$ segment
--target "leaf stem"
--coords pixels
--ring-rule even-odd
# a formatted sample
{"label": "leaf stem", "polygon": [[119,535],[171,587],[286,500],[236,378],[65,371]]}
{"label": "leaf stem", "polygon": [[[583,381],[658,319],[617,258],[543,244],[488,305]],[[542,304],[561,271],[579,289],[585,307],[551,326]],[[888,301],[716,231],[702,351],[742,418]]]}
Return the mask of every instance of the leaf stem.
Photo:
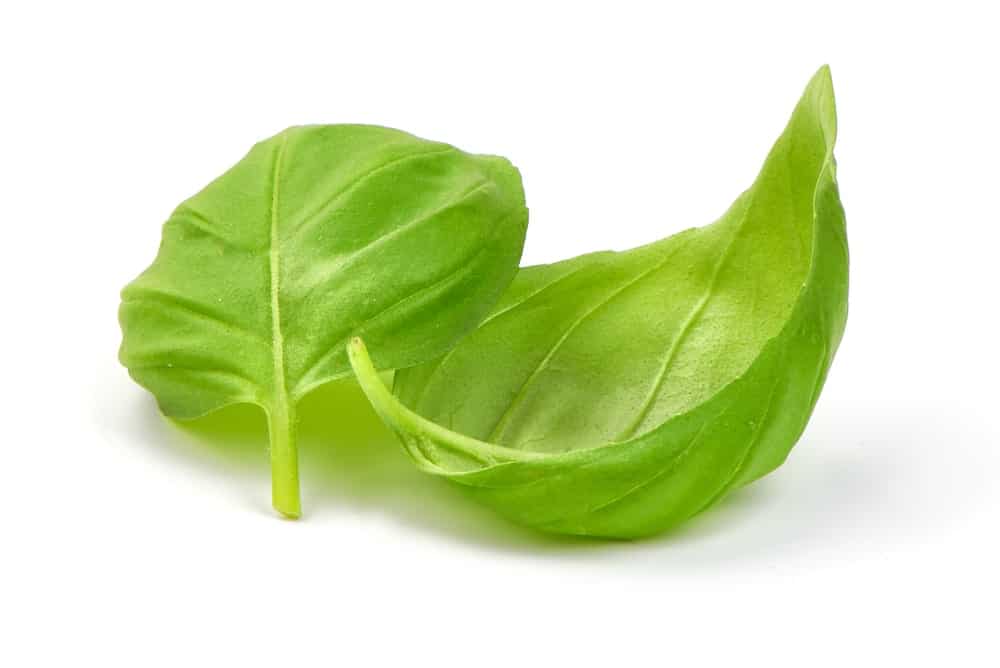
{"label": "leaf stem", "polygon": [[[513,461],[525,461],[545,458],[543,454],[514,449],[478,440],[450,430],[426,419],[404,406],[383,383],[369,356],[366,346],[359,337],[353,337],[347,344],[348,356],[357,380],[376,412],[400,437],[406,445],[406,434],[413,434],[432,439],[439,445],[489,464]],[[436,463],[420,455],[419,449],[408,449],[410,455],[432,473],[442,473],[443,469]]]}
{"label": "leaf stem", "polygon": [[288,132],[282,134],[282,140],[274,155],[270,220],[270,239],[269,258],[273,362],[274,382],[273,403],[268,413],[270,438],[270,451],[272,482],[272,506],[286,518],[295,519],[301,516],[297,451],[294,435],[294,409],[286,388],[286,374],[284,365],[285,345],[281,326],[279,277],[281,273],[280,261],[279,210],[279,192],[282,158],[286,149]]}
{"label": "leaf stem", "polygon": [[301,516],[297,449],[294,432],[294,409],[285,401],[283,404],[269,411],[268,416],[270,443],[270,454],[272,485],[272,506],[286,518],[295,519]]}

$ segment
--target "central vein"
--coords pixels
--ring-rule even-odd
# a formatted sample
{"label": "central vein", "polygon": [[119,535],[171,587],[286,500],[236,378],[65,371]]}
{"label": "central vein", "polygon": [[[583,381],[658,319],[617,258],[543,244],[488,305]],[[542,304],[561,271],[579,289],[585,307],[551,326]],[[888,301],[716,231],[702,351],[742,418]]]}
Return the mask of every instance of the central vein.
{"label": "central vein", "polygon": [[269,255],[272,332],[273,390],[268,402],[268,418],[270,437],[270,452],[272,483],[272,504],[283,515],[290,518],[297,518],[301,515],[298,473],[298,459],[294,436],[294,410],[288,395],[284,362],[284,344],[280,313],[280,273],[279,196],[282,160],[286,150],[287,138],[285,133],[275,154],[272,177],[272,194],[270,206],[270,242]]}
{"label": "central vein", "polygon": [[287,142],[287,133],[282,139],[275,156],[272,177],[272,193],[270,211],[270,242],[269,251],[270,273],[270,293],[272,332],[272,349],[275,397],[275,410],[287,414],[288,402],[284,364],[284,346],[280,315],[279,280],[280,271],[279,232],[279,213],[278,215],[281,165]]}

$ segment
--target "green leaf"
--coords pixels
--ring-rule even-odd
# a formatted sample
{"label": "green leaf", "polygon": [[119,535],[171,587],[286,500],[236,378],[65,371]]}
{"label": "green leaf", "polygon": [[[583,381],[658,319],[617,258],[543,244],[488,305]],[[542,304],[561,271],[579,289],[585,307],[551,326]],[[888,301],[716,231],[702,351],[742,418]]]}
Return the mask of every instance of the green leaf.
{"label": "green leaf", "polygon": [[623,253],[606,252],[522,270],[492,315],[454,349],[435,361],[398,373],[393,395],[377,380],[360,338],[348,344],[356,374],[377,411],[398,434],[421,469],[467,486],[474,496],[516,522],[555,532],[626,538],[647,535],[671,527],[779,466],[803,431],[842,335],[847,313],[848,252],[832,154],[836,131],[834,97],[828,68],[816,73],[754,183],[717,222]]}
{"label": "green leaf", "polygon": [[383,370],[410,366],[440,356],[487,314],[515,274],[528,219],[518,171],[502,157],[472,155],[392,129],[369,126],[296,126],[254,146],[241,162],[177,208],[163,227],[161,247],[153,264],[123,290],[119,317],[123,333],[120,358],[132,377],[155,395],[165,415],[192,419],[232,403],[253,403],[264,409],[269,421],[274,507],[288,517],[300,515],[294,405],[315,387],[351,373],[344,345],[351,336],[362,335],[379,349],[374,363]]}

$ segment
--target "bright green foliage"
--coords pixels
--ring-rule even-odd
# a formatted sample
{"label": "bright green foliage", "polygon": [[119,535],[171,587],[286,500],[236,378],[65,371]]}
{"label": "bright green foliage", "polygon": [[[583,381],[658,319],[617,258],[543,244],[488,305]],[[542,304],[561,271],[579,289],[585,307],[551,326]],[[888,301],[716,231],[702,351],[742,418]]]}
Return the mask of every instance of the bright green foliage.
{"label": "bright green foliage", "polygon": [[247,402],[263,407],[269,419],[274,506],[288,517],[300,515],[294,405],[312,389],[351,372],[344,346],[351,336],[362,335],[378,350],[374,363],[385,370],[413,365],[443,354],[488,313],[516,272],[528,220],[518,171],[503,158],[466,154],[452,147],[381,127],[337,125],[292,128],[254,146],[246,157],[201,192],[180,205],[165,224],[159,254],[149,268],[123,290],[120,317],[123,334],[120,358],[136,381],[154,393],[165,415],[192,419],[232,403]]}
{"label": "bright green foliage", "polygon": [[348,344],[355,371],[371,401],[422,469],[465,485],[475,497],[516,522],[555,532],[615,537],[638,537],[670,528],[781,464],[805,427],[843,333],[847,313],[848,253],[833,156],[836,120],[830,71],[825,67],[815,75],[755,181],[718,221],[624,253],[599,253],[521,271],[492,315],[452,350],[435,361],[397,373],[393,394],[376,377],[360,338]]}

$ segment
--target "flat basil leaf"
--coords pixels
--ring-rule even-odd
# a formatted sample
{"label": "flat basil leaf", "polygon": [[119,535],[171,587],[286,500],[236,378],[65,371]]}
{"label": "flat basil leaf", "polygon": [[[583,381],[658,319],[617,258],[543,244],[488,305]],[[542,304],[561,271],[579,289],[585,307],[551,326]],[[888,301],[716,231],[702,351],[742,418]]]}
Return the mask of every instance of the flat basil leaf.
{"label": "flat basil leaf", "polygon": [[551,531],[613,537],[636,537],[664,530],[711,505],[732,490],[770,472],[783,461],[805,427],[843,332],[847,312],[848,252],[832,152],[837,128],[830,71],[823,67],[812,80],[754,183],[717,222],[623,253],[600,253],[521,271],[491,317],[449,353],[434,362],[397,373],[394,395],[376,379],[360,339],[349,344],[355,371],[371,401],[422,469],[468,486],[474,496],[516,522]]}
{"label": "flat basil leaf", "polygon": [[385,370],[409,366],[440,356],[489,312],[516,272],[528,219],[518,171],[503,158],[466,154],[448,145],[426,141],[396,130],[369,126],[334,125],[292,128],[256,145],[242,161],[176,209],[164,226],[161,247],[153,264],[123,290],[119,317],[124,334],[119,357],[134,379],[154,394],[165,415],[192,419],[233,403],[246,402],[261,405],[269,419],[274,507],[288,517],[300,515],[294,406],[308,391],[351,372],[344,345],[351,336],[362,335],[379,349],[374,363]]}

